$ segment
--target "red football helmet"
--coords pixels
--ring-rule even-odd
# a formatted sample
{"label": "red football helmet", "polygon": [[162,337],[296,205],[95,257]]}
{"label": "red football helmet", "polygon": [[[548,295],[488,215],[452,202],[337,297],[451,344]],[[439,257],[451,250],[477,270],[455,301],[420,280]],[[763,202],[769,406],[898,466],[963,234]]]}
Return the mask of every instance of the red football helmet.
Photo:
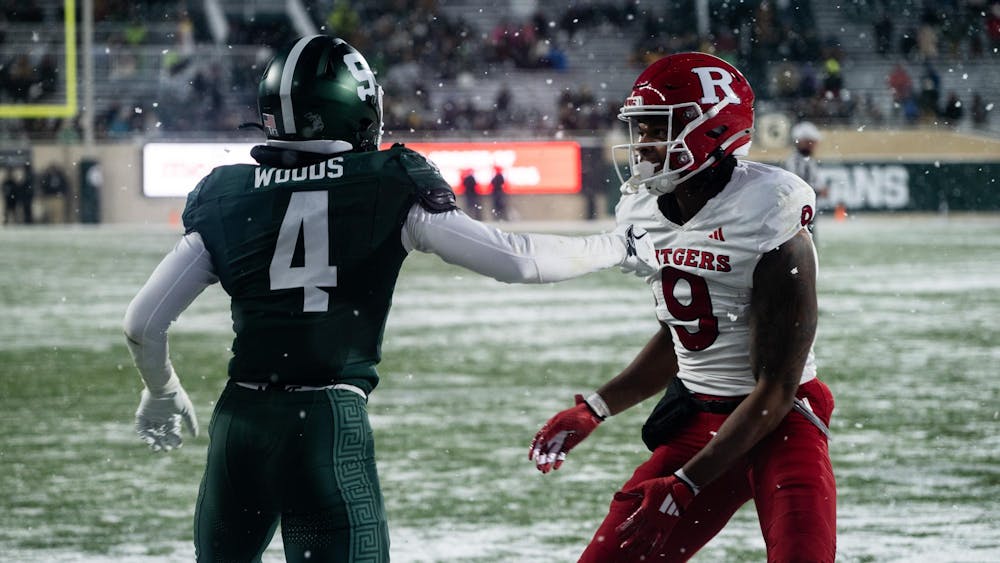
{"label": "red football helmet", "polygon": [[[629,123],[629,143],[611,148],[617,165],[621,149],[627,151],[631,177],[626,180],[622,173],[623,166],[616,166],[624,191],[633,193],[642,186],[658,195],[672,192],[677,185],[717,163],[729,154],[746,155],[749,149],[754,118],[754,94],[746,78],[734,67],[722,59],[704,53],[693,52],[670,55],[653,63],[640,74],[619,113],[619,119]],[[666,126],[665,141],[640,142],[643,137],[637,130],[637,123],[648,121]],[[658,164],[640,159],[638,149],[644,147],[667,147],[666,162]]]}

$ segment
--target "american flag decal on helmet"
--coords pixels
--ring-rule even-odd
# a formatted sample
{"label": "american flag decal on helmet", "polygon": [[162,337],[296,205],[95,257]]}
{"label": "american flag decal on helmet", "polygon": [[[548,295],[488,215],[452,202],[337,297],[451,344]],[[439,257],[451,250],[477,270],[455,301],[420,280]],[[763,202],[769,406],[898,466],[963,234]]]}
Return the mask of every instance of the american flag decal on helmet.
{"label": "american flag decal on helmet", "polygon": [[263,125],[268,135],[275,135],[275,136],[279,134],[277,128],[275,117],[274,115],[266,113],[262,113]]}
{"label": "american flag decal on helmet", "polygon": [[625,100],[624,107],[633,107],[640,106],[644,105],[642,96],[630,96]]}

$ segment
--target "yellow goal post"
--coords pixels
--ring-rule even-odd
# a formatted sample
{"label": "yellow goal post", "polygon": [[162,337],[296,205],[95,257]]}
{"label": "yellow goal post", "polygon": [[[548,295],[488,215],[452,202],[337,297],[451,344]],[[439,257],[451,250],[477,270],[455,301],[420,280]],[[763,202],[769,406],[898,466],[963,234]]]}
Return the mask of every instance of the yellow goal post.
{"label": "yellow goal post", "polygon": [[64,68],[63,75],[65,79],[65,101],[61,104],[0,104],[0,119],[19,118],[35,118],[72,117],[76,115],[78,110],[77,99],[77,60],[76,19],[75,0],[64,0],[64,31],[65,45]]}

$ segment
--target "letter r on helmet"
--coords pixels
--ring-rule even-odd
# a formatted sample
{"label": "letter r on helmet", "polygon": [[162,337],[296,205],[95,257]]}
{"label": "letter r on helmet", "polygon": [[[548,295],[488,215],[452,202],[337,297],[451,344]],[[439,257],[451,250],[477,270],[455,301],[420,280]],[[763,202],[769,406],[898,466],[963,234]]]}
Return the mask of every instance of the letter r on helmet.
{"label": "letter r on helmet", "polygon": [[703,104],[714,104],[720,102],[721,99],[718,94],[720,89],[732,103],[740,103],[741,101],[732,88],[731,85],[733,77],[730,73],[719,67],[696,67],[691,70],[698,75],[702,88],[702,98],[698,101]]}

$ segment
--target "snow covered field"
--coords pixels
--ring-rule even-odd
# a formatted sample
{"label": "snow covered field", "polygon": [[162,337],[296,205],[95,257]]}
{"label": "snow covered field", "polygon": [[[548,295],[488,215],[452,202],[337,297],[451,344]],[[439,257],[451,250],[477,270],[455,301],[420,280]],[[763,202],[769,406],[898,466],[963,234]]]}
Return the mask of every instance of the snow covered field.
{"label": "snow covered field", "polygon": [[[446,265],[434,256],[414,255],[403,268],[385,338],[382,382],[369,403],[389,517],[394,562],[501,562],[574,561],[602,517],[614,490],[647,455],[639,439],[640,424],[655,401],[649,401],[601,426],[554,475],[540,476],[526,457],[530,437],[550,415],[571,404],[573,393],[591,390],[621,369],[657,328],[642,280],[608,271],[554,286],[507,286]],[[1000,557],[1000,216],[871,216],[819,224],[821,317],[816,349],[821,375],[837,397],[831,449],[839,486],[839,561],[987,562]],[[120,321],[129,300],[178,233],[138,227],[0,229],[0,560],[16,562],[190,561],[191,519],[206,448],[204,435],[169,455],[152,455],[133,436],[131,426],[140,386],[121,336]],[[198,300],[171,330],[174,362],[206,426],[223,381],[231,334],[226,298],[216,286]],[[764,561],[763,547],[752,506],[747,506],[694,561]],[[276,538],[264,561],[281,562],[280,537]]]}

